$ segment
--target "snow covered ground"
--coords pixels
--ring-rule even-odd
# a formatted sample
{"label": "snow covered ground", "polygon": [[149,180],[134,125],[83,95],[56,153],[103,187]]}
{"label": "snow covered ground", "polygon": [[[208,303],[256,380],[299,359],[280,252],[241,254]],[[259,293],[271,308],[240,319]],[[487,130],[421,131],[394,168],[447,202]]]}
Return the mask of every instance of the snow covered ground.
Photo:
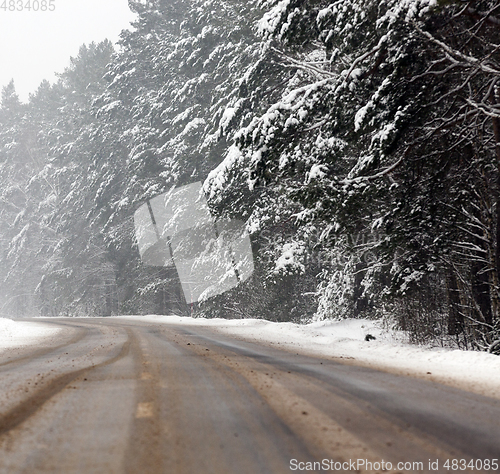
{"label": "snow covered ground", "polygon": [[49,328],[42,324],[34,322],[22,322],[0,317],[0,355],[8,349],[18,348],[35,344],[57,334],[61,330],[56,328]]}
{"label": "snow covered ground", "polygon": [[[346,320],[337,322],[325,321],[302,325],[290,323],[276,323],[263,320],[249,319],[238,320],[206,319],[172,316],[142,316],[133,318],[158,323],[205,326],[243,339],[259,341],[297,352],[317,355],[329,358],[337,358],[349,363],[366,366],[399,374],[416,376],[492,397],[500,398],[500,357],[488,353],[416,346],[405,342],[401,334],[384,330],[378,322],[367,320]],[[375,340],[365,341],[366,334],[374,335]]]}

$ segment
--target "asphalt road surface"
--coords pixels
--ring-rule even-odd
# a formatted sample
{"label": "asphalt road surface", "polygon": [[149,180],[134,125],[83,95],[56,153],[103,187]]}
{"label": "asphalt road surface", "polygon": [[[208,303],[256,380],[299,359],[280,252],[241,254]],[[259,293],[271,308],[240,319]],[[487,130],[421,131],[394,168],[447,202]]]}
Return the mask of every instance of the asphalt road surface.
{"label": "asphalt road surface", "polygon": [[[0,357],[0,473],[108,473],[271,474],[300,472],[385,472],[474,472],[500,456],[500,401],[423,380],[380,372],[337,359],[312,357],[233,338],[205,328],[144,322],[122,318],[41,320],[65,329],[58,337],[39,346],[6,352]],[[493,465],[483,472],[498,472]]]}

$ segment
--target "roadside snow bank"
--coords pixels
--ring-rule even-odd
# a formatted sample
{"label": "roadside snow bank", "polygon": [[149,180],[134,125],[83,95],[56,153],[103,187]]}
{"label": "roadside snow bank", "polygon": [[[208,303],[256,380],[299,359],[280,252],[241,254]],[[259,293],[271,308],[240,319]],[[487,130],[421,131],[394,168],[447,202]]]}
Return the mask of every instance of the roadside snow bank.
{"label": "roadside snow bank", "polygon": [[[195,319],[187,317],[169,316],[145,316],[133,318],[160,323],[203,326],[244,339],[257,341],[272,345],[277,345],[287,350],[329,358],[341,359],[346,362],[405,375],[411,375],[446,384],[495,398],[500,398],[500,357],[488,353],[416,346],[405,342],[400,334],[383,330],[376,321],[364,320],[325,321],[302,325],[287,323],[276,323],[263,320],[250,319],[236,320],[210,319]],[[374,336],[375,340],[365,341],[366,334]]]}
{"label": "roadside snow bank", "polygon": [[61,330],[59,329],[46,327],[42,324],[34,322],[22,322],[4,318],[0,318],[0,353],[1,353],[10,348],[17,348],[38,343],[43,339],[53,336]]}

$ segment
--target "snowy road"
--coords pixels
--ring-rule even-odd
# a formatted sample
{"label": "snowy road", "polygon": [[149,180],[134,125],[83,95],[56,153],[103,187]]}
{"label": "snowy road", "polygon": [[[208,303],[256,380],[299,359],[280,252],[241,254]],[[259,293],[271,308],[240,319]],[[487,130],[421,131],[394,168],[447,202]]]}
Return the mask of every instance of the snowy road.
{"label": "snowy road", "polygon": [[[4,352],[0,357],[0,473],[62,472],[67,473],[272,473],[303,472],[317,460],[324,472],[335,472],[335,466],[343,466],[342,472],[379,472],[366,463],[391,463],[392,472],[446,472],[445,460],[463,459],[483,462],[500,457],[500,401],[422,380],[381,372],[340,362],[331,358],[310,357],[234,338],[203,327],[161,324],[119,318],[47,320],[46,325],[65,328],[57,336],[39,346]],[[429,468],[429,460],[439,467],[438,471]]]}

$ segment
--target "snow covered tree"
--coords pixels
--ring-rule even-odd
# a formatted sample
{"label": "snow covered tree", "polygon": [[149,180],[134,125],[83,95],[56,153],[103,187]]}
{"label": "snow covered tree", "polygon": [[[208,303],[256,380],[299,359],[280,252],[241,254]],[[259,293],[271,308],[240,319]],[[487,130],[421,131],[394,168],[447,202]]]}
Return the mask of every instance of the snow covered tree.
{"label": "snow covered tree", "polygon": [[142,267],[135,243],[132,213],[147,200],[175,187],[201,180],[213,215],[247,222],[255,257],[255,275],[242,285],[199,306],[204,315],[253,316],[299,321],[317,317],[341,318],[392,313],[416,342],[450,334],[462,344],[498,352],[500,333],[500,166],[500,141],[498,30],[499,1],[375,0],[263,0],[252,6],[238,0],[154,0],[129,3],[139,16],[132,29],[123,33],[119,51],[115,53],[109,42],[84,46],[55,86],[44,82],[26,105],[20,104],[12,84],[4,88],[0,113],[1,242],[5,294],[30,275],[30,293],[48,313],[186,312],[176,274],[166,269]]}
{"label": "snow covered tree", "polygon": [[[438,2],[429,0],[375,1],[365,0],[312,2],[299,0],[288,2],[261,2],[269,9],[258,24],[268,50],[281,65],[292,71],[288,81],[282,85],[281,97],[262,114],[254,114],[252,121],[236,133],[236,147],[211,177],[212,183],[227,182],[245,173],[250,189],[279,189],[291,203],[280,210],[285,214],[295,207],[296,232],[283,247],[299,249],[297,253],[305,252],[303,232],[315,233],[329,258],[324,261],[319,306],[324,315],[355,315],[364,310],[383,306],[386,295],[426,305],[430,299],[439,301],[448,296],[449,306],[437,305],[431,319],[449,311],[449,332],[461,332],[464,319],[493,330],[495,318],[484,314],[496,314],[496,216],[496,171],[491,174],[495,138],[496,16],[497,2]],[[481,330],[472,337],[476,344],[484,336],[491,344],[496,338]],[[257,229],[269,217],[255,214]],[[452,297],[459,281],[462,301]],[[472,281],[466,292],[462,282]],[[441,290],[450,282],[448,294]]]}
{"label": "snow covered tree", "polygon": [[[55,87],[57,107],[53,112],[50,125],[40,138],[49,147],[49,159],[44,171],[53,184],[57,202],[49,219],[60,238],[51,259],[47,262],[45,276],[39,290],[47,300],[52,300],[56,308],[72,314],[80,312],[107,315],[113,312],[116,286],[114,270],[99,230],[92,225],[88,214],[94,204],[89,189],[92,177],[91,172],[94,161],[102,159],[97,148],[93,144],[90,136],[97,120],[91,112],[94,99],[103,92],[106,85],[104,77],[114,49],[110,41],[104,41],[98,44],[82,45],[76,58],[71,58],[69,67],[59,75],[59,81]],[[32,98],[33,104],[50,100],[50,91],[39,90],[37,96]]]}
{"label": "snow covered tree", "polygon": [[1,281],[2,313],[21,313],[26,309],[23,304],[25,300],[12,278],[11,272],[15,270],[15,258],[13,254],[13,246],[25,244],[26,224],[21,222],[26,204],[25,188],[27,160],[24,139],[23,121],[24,109],[15,90],[14,82],[12,80],[2,91],[0,114],[0,230],[0,244],[2,265],[0,277]]}
{"label": "snow covered tree", "polygon": [[[281,203],[287,200],[288,205],[278,205],[278,214],[292,214],[298,231],[288,236],[282,247],[298,249],[297,254],[315,252],[308,245],[310,234],[320,236],[316,245],[325,264],[323,277],[328,280],[331,274],[337,272],[336,265],[329,268],[327,261],[335,261],[340,248],[334,244],[336,239],[351,241],[370,235],[373,229],[382,227],[394,172],[403,162],[408,153],[409,145],[397,140],[403,131],[409,129],[423,94],[409,79],[424,68],[424,58],[418,56],[418,38],[405,16],[410,13],[395,2],[353,1],[339,2],[263,2],[270,9],[257,24],[270,59],[289,72],[280,89],[280,97],[262,114],[254,113],[252,120],[235,134],[237,151],[231,153],[211,178],[213,182],[228,182],[234,176],[246,175],[250,189],[264,188],[282,193]],[[365,262],[358,258],[365,253],[350,244],[353,268],[358,274]],[[351,293],[359,293],[361,280],[353,277]],[[353,307],[352,312],[359,312],[360,308]]]}
{"label": "snow covered tree", "polygon": [[434,164],[435,170],[427,188],[434,193],[427,198],[433,202],[428,208],[435,208],[434,226],[440,230],[433,235],[448,249],[441,257],[451,291],[458,294],[459,298],[449,297],[452,323],[459,322],[475,346],[497,351],[500,337],[499,291],[500,245],[499,193],[500,163],[497,80],[500,69],[498,19],[500,3],[496,1],[476,1],[472,2],[449,2],[438,9],[440,15],[424,24],[415,26],[421,38],[425,40],[430,59],[425,72],[417,79],[434,83],[435,87],[429,90],[428,106],[430,110],[426,128],[421,137],[419,144],[421,162]]}
{"label": "snow covered tree", "polygon": [[[134,29],[123,36],[120,53],[115,57],[107,77],[109,84],[106,92],[94,103],[99,125],[93,136],[96,142],[100,140],[108,158],[95,164],[94,172],[96,205],[93,217],[104,227],[107,245],[118,250],[117,257],[127,265],[130,260],[127,250],[134,242],[129,223],[134,210],[148,199],[171,188],[205,179],[211,170],[219,164],[231,141],[230,125],[247,122],[250,111],[263,101],[262,96],[272,96],[272,90],[280,80],[279,74],[263,73],[266,68],[280,72],[282,68],[277,68],[264,60],[260,44],[251,27],[259,11],[243,2],[174,2],[161,1],[133,5],[140,15]],[[238,190],[228,206],[213,200],[214,212],[245,218],[245,210],[237,203],[249,204],[242,198],[245,194]],[[158,285],[147,284],[135,291],[147,296],[163,292],[161,281],[165,276],[152,278]],[[131,279],[124,286],[133,287],[137,281],[145,280],[134,263],[135,270],[127,272]],[[108,207],[100,206],[99,196],[108,195]]]}
{"label": "snow covered tree", "polygon": [[36,176],[43,171],[46,161],[46,150],[38,139],[38,133],[44,122],[38,122],[33,110],[26,104],[20,104],[11,82],[4,90],[0,120],[3,132],[0,138],[2,144],[1,153],[1,188],[2,192],[0,218],[2,245],[1,263],[3,272],[2,276],[5,296],[3,310],[11,315],[20,316],[39,314],[40,302],[36,289],[43,274],[43,268],[50,253],[50,244],[54,239],[54,232],[44,221],[43,216],[45,205],[50,207],[51,197],[44,180],[37,181]]}
{"label": "snow covered tree", "polygon": [[[90,150],[82,132],[92,125],[90,109],[96,91],[102,92],[105,69],[113,50],[110,41],[81,47],[79,57],[71,59],[71,65],[60,77],[60,81],[53,86],[44,81],[26,104],[10,119],[12,106],[3,107],[2,119],[8,131],[8,119],[13,122],[12,135],[4,146],[6,154],[4,180],[4,204],[17,215],[1,220],[8,223],[11,234],[7,234],[8,249],[3,257],[3,267],[9,269],[8,277],[12,297],[18,293],[12,288],[18,288],[22,295],[18,300],[31,307],[16,311],[20,314],[56,314],[94,311],[99,314],[110,313],[109,288],[114,285],[114,275],[98,233],[89,227],[86,215],[89,209],[88,196],[85,191]],[[9,96],[4,103],[16,105],[16,101]],[[10,197],[15,195],[16,203]]]}

